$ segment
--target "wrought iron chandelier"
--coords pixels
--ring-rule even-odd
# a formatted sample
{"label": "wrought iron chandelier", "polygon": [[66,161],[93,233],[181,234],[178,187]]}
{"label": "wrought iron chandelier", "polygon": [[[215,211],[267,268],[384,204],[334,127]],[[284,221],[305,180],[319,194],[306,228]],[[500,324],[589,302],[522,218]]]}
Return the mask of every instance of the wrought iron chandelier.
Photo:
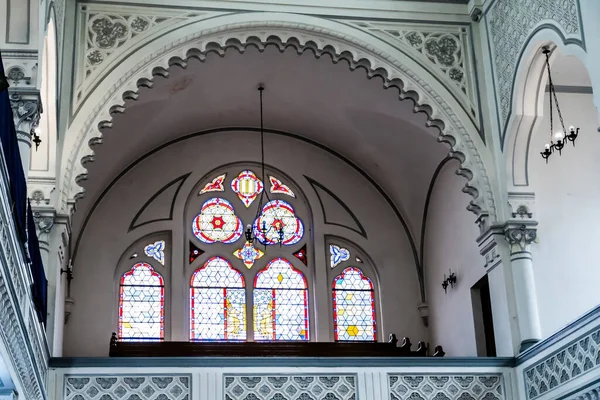
{"label": "wrought iron chandelier", "polygon": [[[266,187],[263,186],[260,196],[256,215],[254,219],[255,223],[254,227],[250,224],[246,225],[245,238],[248,243],[258,242],[265,247],[269,245],[276,244],[282,245],[284,238],[284,225],[281,219],[277,219],[271,226],[267,226],[264,220],[259,227],[259,219],[263,206],[264,196],[269,203],[271,200],[268,195]],[[258,88],[259,93],[260,111],[260,135],[261,157],[261,178],[264,186],[265,180],[265,169],[264,134],[263,101],[264,86],[261,83]],[[267,240],[267,236],[273,232],[277,232],[274,244],[272,240]]]}
{"label": "wrought iron chandelier", "polygon": [[[545,144],[544,150],[541,155],[547,163],[550,156],[557,150],[560,156],[566,143],[568,140],[574,145],[579,133],[579,128],[575,128],[574,126],[570,126],[568,131],[566,130],[558,102],[554,85],[552,79],[549,58],[551,52],[548,48],[544,48],[543,53],[546,58],[546,66],[548,73],[548,81],[550,105],[549,113],[550,117],[550,143]],[[556,108],[562,130],[560,130],[553,134],[554,129],[553,124],[553,106],[557,107]]]}

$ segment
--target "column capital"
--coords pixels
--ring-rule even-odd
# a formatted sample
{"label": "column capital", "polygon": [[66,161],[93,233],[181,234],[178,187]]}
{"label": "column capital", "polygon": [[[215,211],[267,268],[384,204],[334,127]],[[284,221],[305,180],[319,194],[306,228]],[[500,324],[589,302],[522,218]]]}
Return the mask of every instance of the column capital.
{"label": "column capital", "polygon": [[41,98],[39,90],[29,88],[9,87],[9,96],[18,140],[26,144],[31,148],[31,132],[34,127],[38,125],[42,108]]}
{"label": "column capital", "polygon": [[510,223],[504,226],[504,237],[511,247],[511,252],[519,251],[521,252],[528,251],[530,245],[537,240],[537,222],[531,221],[532,222]]}
{"label": "column capital", "polygon": [[40,247],[47,249],[50,241],[49,237],[55,224],[56,220],[56,211],[53,209],[39,209],[33,208],[33,214],[34,220],[36,227],[36,231],[40,243]]}

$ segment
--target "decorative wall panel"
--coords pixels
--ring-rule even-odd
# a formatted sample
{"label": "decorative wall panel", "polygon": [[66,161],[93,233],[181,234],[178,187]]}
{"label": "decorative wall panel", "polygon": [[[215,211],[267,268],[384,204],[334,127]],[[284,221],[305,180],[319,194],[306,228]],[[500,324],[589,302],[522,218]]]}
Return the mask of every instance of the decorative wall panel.
{"label": "decorative wall panel", "polygon": [[415,400],[498,400],[505,399],[501,375],[425,375],[400,374],[396,375],[389,375],[390,400],[402,400],[406,399]]}
{"label": "decorative wall panel", "polygon": [[535,399],[565,384],[575,378],[587,372],[600,366],[600,327],[593,331],[573,341],[556,352],[543,359],[524,370],[524,376],[526,393],[528,399]]}
{"label": "decorative wall panel", "polygon": [[486,20],[492,54],[498,105],[500,114],[501,132],[503,132],[511,112],[513,81],[521,52],[533,31],[543,25],[550,26],[561,31],[562,35],[569,41],[582,44],[582,33],[578,0],[497,0],[491,7],[487,13]]}
{"label": "decorative wall panel", "polygon": [[242,376],[232,375],[224,377],[225,385],[225,400],[346,400],[356,400],[356,376],[352,375],[258,375]]}
{"label": "decorative wall panel", "polygon": [[191,400],[191,375],[186,375],[124,376],[101,375],[97,376],[85,375],[65,375],[63,400],[118,400],[122,399],[139,400]]}

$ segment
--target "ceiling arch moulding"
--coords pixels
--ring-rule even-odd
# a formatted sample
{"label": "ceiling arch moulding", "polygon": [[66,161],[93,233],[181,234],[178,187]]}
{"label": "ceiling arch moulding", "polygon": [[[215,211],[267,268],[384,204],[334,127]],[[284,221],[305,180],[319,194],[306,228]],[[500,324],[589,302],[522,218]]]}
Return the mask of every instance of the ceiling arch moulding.
{"label": "ceiling arch moulding", "polygon": [[103,143],[101,129],[111,127],[113,113],[124,111],[125,99],[137,99],[139,87],[152,87],[154,75],[169,76],[169,66],[175,64],[185,67],[187,58],[193,57],[203,61],[209,51],[223,54],[228,47],[236,48],[242,53],[247,46],[262,48],[268,44],[281,48],[294,47],[299,53],[309,50],[318,57],[327,54],[336,62],[347,60],[350,69],[363,68],[369,77],[381,77],[384,88],[396,88],[399,92],[399,100],[410,100],[414,105],[413,111],[427,114],[426,126],[439,128],[438,141],[450,145],[449,156],[457,159],[460,163],[457,173],[467,179],[463,191],[473,196],[467,208],[479,216],[480,225],[488,225],[496,220],[495,200],[488,174],[494,173],[493,160],[469,117],[440,81],[418,64],[395,48],[375,37],[352,27],[329,20],[301,15],[270,13],[233,14],[187,24],[178,29],[156,38],[151,46],[145,46],[113,68],[103,81],[102,88],[95,91],[81,106],[81,110],[71,125],[65,141],[62,163],[65,183],[61,188],[61,206],[66,210],[70,201],[80,199],[84,194],[84,189],[77,183],[87,179],[86,163],[94,160],[94,153],[91,146]]}
{"label": "ceiling arch moulding", "polygon": [[166,184],[147,200],[134,217],[131,222],[128,230],[131,231],[141,226],[160,221],[168,221],[172,220],[175,203],[178,193],[188,177],[192,173],[187,173]]}
{"label": "ceiling arch moulding", "polygon": [[154,37],[162,35],[183,23],[192,19],[196,21],[224,14],[223,12],[205,11],[190,11],[178,9],[120,6],[87,3],[78,5],[77,25],[83,34],[79,35],[76,45],[77,63],[71,109],[72,115],[77,113],[80,106],[108,73],[124,58],[141,46],[149,43]]}
{"label": "ceiling arch moulding", "polygon": [[337,196],[323,185],[315,180],[305,175],[305,177],[315,192],[320,203],[323,215],[324,224],[335,225],[354,231],[366,239],[368,238],[365,230],[359,220],[347,205]]}
{"label": "ceiling arch moulding", "polygon": [[485,24],[489,39],[488,43],[493,73],[500,138],[500,142],[504,147],[504,139],[513,108],[513,97],[518,65],[531,38],[539,31],[545,29],[550,29],[556,32],[562,39],[564,44],[576,44],[585,50],[585,39],[583,33],[579,0],[495,0],[485,11]]}
{"label": "ceiling arch moulding", "polygon": [[480,130],[480,134],[483,140],[483,134],[481,130],[481,116],[476,79],[475,66],[473,56],[471,30],[469,25],[461,24],[420,24],[400,22],[391,22],[369,21],[359,20],[361,21],[339,21],[347,23],[373,35],[390,44],[409,56],[437,77],[454,96],[469,116],[476,127]]}

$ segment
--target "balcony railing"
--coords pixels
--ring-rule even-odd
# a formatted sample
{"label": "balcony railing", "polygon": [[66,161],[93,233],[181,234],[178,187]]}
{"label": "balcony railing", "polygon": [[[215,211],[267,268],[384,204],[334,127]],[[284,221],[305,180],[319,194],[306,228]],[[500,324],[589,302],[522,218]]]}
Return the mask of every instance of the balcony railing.
{"label": "balcony railing", "polygon": [[45,384],[48,366],[49,353],[44,329],[37,316],[32,297],[31,286],[33,282],[23,244],[19,241],[13,220],[10,205],[9,179],[3,153],[0,148],[0,305],[0,338],[8,356],[4,361],[11,365],[16,374],[15,385],[24,398],[34,400],[46,398],[46,388]]}

